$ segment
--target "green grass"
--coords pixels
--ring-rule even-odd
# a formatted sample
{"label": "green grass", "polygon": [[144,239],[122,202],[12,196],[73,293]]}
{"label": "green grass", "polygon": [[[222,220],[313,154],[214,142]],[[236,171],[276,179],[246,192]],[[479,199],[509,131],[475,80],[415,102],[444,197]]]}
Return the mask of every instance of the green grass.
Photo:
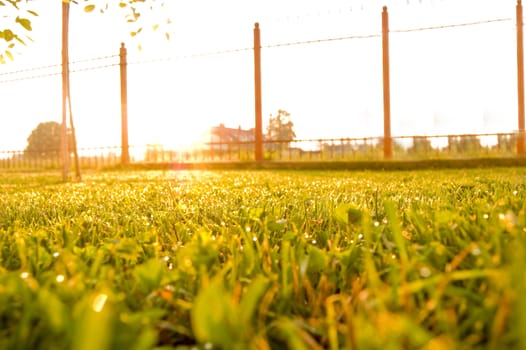
{"label": "green grass", "polygon": [[364,172],[284,171],[169,171],[90,173],[80,183],[62,183],[56,174],[0,174],[0,349],[211,349],[466,349],[526,349],[526,204],[526,177],[522,168],[497,168],[433,171]]}

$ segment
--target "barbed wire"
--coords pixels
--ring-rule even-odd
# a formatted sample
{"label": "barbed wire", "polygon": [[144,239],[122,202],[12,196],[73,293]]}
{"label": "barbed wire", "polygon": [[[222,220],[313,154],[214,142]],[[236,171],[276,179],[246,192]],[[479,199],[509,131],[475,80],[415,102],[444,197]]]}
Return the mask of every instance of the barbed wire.
{"label": "barbed wire", "polygon": [[[130,65],[153,64],[177,60],[190,59],[228,54],[251,51],[253,47],[238,48],[212,51],[176,56],[171,56],[149,59],[127,62]],[[374,34],[354,35],[318,39],[294,41],[264,45],[260,47],[266,49],[295,46],[348,40],[367,39],[378,38],[382,36],[379,32]],[[414,28],[398,29],[389,30],[389,33],[410,33],[424,31],[464,27],[503,22],[508,22],[514,20],[511,18],[498,18],[494,19],[484,20],[470,22]],[[15,75],[49,69],[57,69],[62,67],[62,64],[47,65],[0,73],[0,76],[4,76]],[[61,72],[53,72],[10,79],[0,80],[0,84],[26,80],[30,80],[55,76],[61,74]],[[69,66],[74,66],[79,64],[111,59],[119,57],[119,55],[114,54],[105,56],[95,57],[69,62]],[[73,73],[88,71],[112,67],[120,65],[120,63],[111,63],[109,64],[80,68],[69,70]]]}
{"label": "barbed wire", "polygon": [[103,65],[89,67],[83,68],[74,69],[70,70],[70,73],[86,72],[87,71],[97,70],[107,68],[118,66],[121,64],[119,63],[113,63],[109,64]]}
{"label": "barbed wire", "polygon": [[[59,76],[63,73],[60,71],[56,72],[48,73],[43,74],[21,77],[10,79],[0,80],[0,84],[17,82],[18,81],[33,80],[42,78],[46,78],[55,76]],[[102,69],[112,67],[119,66],[119,63],[112,63],[110,64],[93,66],[82,68],[70,69],[70,73],[76,73]],[[61,65],[56,66],[61,68]]]}
{"label": "barbed wire", "polygon": [[82,63],[91,62],[109,59],[120,57],[120,55],[116,54],[112,54],[114,55],[109,55],[100,57],[96,57],[79,60],[73,61],[68,64],[73,65]]}
{"label": "barbed wire", "polygon": [[53,64],[51,65],[41,66],[28,68],[26,69],[11,71],[0,73],[0,76],[13,75],[23,73],[31,72],[35,71],[61,67],[61,64]]}
{"label": "barbed wire", "polygon": [[356,35],[339,37],[320,39],[309,40],[292,42],[272,44],[263,46],[260,48],[277,48],[282,47],[302,45],[320,43],[338,41],[358,39],[363,39],[376,38],[381,37],[381,34],[369,34],[367,35]]}
{"label": "barbed wire", "polygon": [[184,59],[188,59],[204,57],[211,56],[227,54],[249,51],[253,50],[253,47],[243,47],[245,48],[230,49],[214,51],[198,53],[185,55],[173,56],[174,57],[169,56],[160,58],[149,59],[145,60],[127,62],[131,65],[144,64],[148,64],[165,62]]}
{"label": "barbed wire", "polygon": [[[24,69],[0,73],[0,76],[13,75],[23,73],[34,72],[34,71],[50,69],[55,68],[61,68],[63,64],[52,64],[50,65],[40,66]],[[92,62],[109,59],[119,57],[119,55],[108,55],[106,56],[96,57],[73,61],[69,62],[70,66],[79,64],[84,63]]]}
{"label": "barbed wire", "polygon": [[0,80],[0,84],[11,83],[19,81],[32,80],[43,78],[62,75],[61,74],[61,72],[52,72],[54,73],[49,73],[37,75],[33,75],[24,77],[14,78],[10,79]]}
{"label": "barbed wire", "polygon": [[415,28],[401,29],[390,30],[389,33],[409,33],[413,32],[433,30],[442,29],[454,28],[487,24],[502,22],[507,22],[512,21],[512,18],[499,18],[497,19],[485,20],[470,22],[460,23],[456,24],[442,25]]}
{"label": "barbed wire", "polygon": [[[382,37],[380,33],[375,34],[353,35],[347,36],[317,39],[272,44],[260,46],[264,49],[313,44],[348,40],[377,38]],[[248,48],[232,49],[185,55],[181,56],[159,58],[155,59],[132,62],[128,64],[137,64],[165,62],[181,59],[188,59],[202,57],[225,54],[254,50],[251,46]],[[389,33],[406,33],[431,30],[452,28],[478,25],[509,21],[513,18],[499,18],[497,19],[476,21],[457,24],[444,25],[424,27],[415,28],[390,30]]]}

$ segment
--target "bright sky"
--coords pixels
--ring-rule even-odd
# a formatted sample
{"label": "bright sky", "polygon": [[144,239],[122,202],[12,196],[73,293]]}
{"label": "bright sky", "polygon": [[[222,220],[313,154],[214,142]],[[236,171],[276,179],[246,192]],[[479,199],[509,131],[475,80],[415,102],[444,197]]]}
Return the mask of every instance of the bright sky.
{"label": "bright sky", "polygon": [[[155,21],[167,15],[172,21],[170,41],[166,41],[162,32],[148,32],[132,38],[121,11],[104,15],[83,13],[81,6],[72,5],[70,40],[71,62],[117,54],[121,40],[127,43],[130,63],[172,57],[169,61],[128,65],[130,145],[160,143],[170,146],[185,145],[199,137],[207,128],[222,123],[231,127],[251,128],[254,124],[253,54],[251,50],[219,55],[185,58],[193,54],[252,47],[254,21],[260,23],[262,45],[381,33],[381,6],[388,5],[391,31],[406,29],[515,17],[515,0],[316,0],[167,0],[166,14],[150,13],[145,20]],[[394,32],[390,34],[392,127],[392,135],[429,135],[455,133],[509,132],[517,129],[515,22],[510,20],[473,26],[402,33]],[[381,39],[377,37],[262,49],[263,110],[264,122],[280,108],[290,112],[298,138],[378,136],[383,133]],[[60,63],[61,17],[60,0],[35,2],[35,9],[40,15],[34,22],[33,43],[19,49],[15,61],[0,67],[0,91],[3,117],[0,122],[0,150],[22,150],[30,133],[40,121],[61,120],[61,77],[57,76],[11,82],[6,80],[60,71],[56,68],[17,74],[1,75],[8,72]],[[119,68],[115,67],[71,74],[73,112],[80,147],[120,145]],[[118,63],[118,57],[71,66],[72,69]]]}

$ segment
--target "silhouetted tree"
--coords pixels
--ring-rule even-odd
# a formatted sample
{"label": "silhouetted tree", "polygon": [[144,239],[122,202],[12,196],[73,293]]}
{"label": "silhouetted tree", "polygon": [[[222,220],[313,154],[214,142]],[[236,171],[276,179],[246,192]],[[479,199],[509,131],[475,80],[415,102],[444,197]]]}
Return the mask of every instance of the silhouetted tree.
{"label": "silhouetted tree", "polygon": [[448,147],[449,151],[453,153],[470,154],[481,152],[482,148],[479,137],[478,139],[475,135],[452,135],[448,137]]}
{"label": "silhouetted tree", "polygon": [[24,152],[27,157],[57,157],[60,151],[61,139],[61,124],[57,122],[51,121],[47,122],[39,123],[35,129],[31,133],[27,139],[27,146]]}
{"label": "silhouetted tree", "polygon": [[281,150],[288,148],[291,141],[292,141],[297,137],[293,129],[294,125],[291,120],[290,113],[283,110],[278,110],[277,115],[273,116],[271,115],[269,119],[269,123],[267,127],[267,140],[272,141],[281,141],[270,144],[270,150],[282,149]]}
{"label": "silhouetted tree", "polygon": [[413,142],[412,146],[408,149],[408,152],[412,154],[420,154],[424,155],[429,154],[432,150],[433,148],[429,139],[425,137],[422,137],[416,136],[414,137],[413,138]]}
{"label": "silhouetted tree", "polygon": [[514,152],[516,149],[517,141],[518,137],[516,133],[512,133],[514,134],[499,134],[498,137],[498,141],[497,146],[498,150],[506,152]]}

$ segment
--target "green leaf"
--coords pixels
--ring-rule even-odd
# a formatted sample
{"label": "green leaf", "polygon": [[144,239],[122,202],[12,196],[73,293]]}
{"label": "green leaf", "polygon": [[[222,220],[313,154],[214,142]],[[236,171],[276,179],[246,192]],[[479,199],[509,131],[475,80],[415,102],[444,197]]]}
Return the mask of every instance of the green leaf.
{"label": "green leaf", "polygon": [[292,320],[283,317],[272,323],[277,330],[280,338],[284,338],[287,343],[287,348],[291,349],[300,350],[306,350],[310,348],[306,345],[304,341],[305,338],[302,331],[299,327],[297,323]]}
{"label": "green leaf", "polygon": [[120,9],[121,8],[127,7],[127,4],[123,2],[120,2],[119,5]]}
{"label": "green leaf", "polygon": [[348,218],[348,222],[352,224],[360,224],[362,220],[363,214],[361,210],[357,208],[352,207],[348,209],[347,214]]}
{"label": "green leaf", "polygon": [[248,214],[250,220],[258,221],[262,219],[263,217],[264,212],[264,208],[260,208],[256,207],[258,208],[250,208]]}
{"label": "green leaf", "polygon": [[241,301],[239,306],[241,322],[243,325],[247,325],[251,320],[260,300],[265,293],[268,289],[270,283],[268,279],[264,276],[260,275],[251,283]]}
{"label": "green leaf", "polygon": [[28,13],[34,16],[39,16],[37,12],[36,14],[36,12],[31,10],[27,10],[27,14]]}
{"label": "green leaf", "polygon": [[159,27],[159,24],[154,24],[152,27],[152,28],[155,32]]}
{"label": "green leaf", "polygon": [[14,59],[13,55],[10,51],[6,50],[5,52],[6,56],[10,59],[9,60],[13,61]]}
{"label": "green leaf", "polygon": [[334,218],[339,222],[344,225],[349,224],[353,225],[358,224],[361,222],[363,215],[362,211],[353,205],[348,203],[344,203],[336,208],[334,214]]}
{"label": "green leaf", "polygon": [[62,330],[67,322],[68,322],[67,317],[66,307],[60,299],[56,294],[51,292],[47,289],[42,288],[38,292],[37,299],[44,318],[47,319],[48,323],[50,327],[54,332],[58,332]]}
{"label": "green leaf", "polygon": [[224,349],[231,349],[236,341],[235,332],[239,330],[241,325],[237,320],[238,314],[235,309],[231,294],[226,291],[221,278],[215,278],[210,284],[200,291],[195,299],[191,313],[192,327],[197,340],[204,343],[209,342]]}
{"label": "green leaf", "polygon": [[338,206],[335,210],[333,215],[336,220],[340,223],[345,225],[348,224],[348,218],[347,211],[350,207],[350,204],[346,203]]}
{"label": "green leaf", "polygon": [[[110,349],[111,339],[113,333],[113,312],[111,306],[106,302],[108,295],[103,292],[88,295],[78,302],[75,306],[78,314],[73,325],[72,348],[77,350],[100,349]],[[97,334],[97,336],[92,335]]]}
{"label": "green leaf", "polygon": [[92,4],[85,6],[84,11],[87,12],[92,12],[94,10],[96,6]]}
{"label": "green leaf", "polygon": [[388,220],[393,236],[393,238],[399,251],[402,263],[406,264],[408,261],[408,256],[406,246],[406,241],[402,234],[401,227],[398,216],[397,217],[396,209],[392,201],[385,201],[385,210]]}
{"label": "green leaf", "polygon": [[326,257],[323,251],[320,249],[316,247],[312,246],[309,247],[309,252],[308,257],[309,255],[308,266],[308,271],[311,273],[317,273],[321,272],[325,269],[326,265]]}
{"label": "green leaf", "polygon": [[136,267],[134,271],[135,276],[139,285],[144,286],[150,290],[152,290],[159,287],[160,282],[162,278],[163,272],[163,268],[161,263],[156,259],[151,259],[141,265]]}
{"label": "green leaf", "polygon": [[32,31],[31,22],[30,20],[23,18],[17,17],[16,19],[16,23],[19,23],[25,29],[29,31]]}

